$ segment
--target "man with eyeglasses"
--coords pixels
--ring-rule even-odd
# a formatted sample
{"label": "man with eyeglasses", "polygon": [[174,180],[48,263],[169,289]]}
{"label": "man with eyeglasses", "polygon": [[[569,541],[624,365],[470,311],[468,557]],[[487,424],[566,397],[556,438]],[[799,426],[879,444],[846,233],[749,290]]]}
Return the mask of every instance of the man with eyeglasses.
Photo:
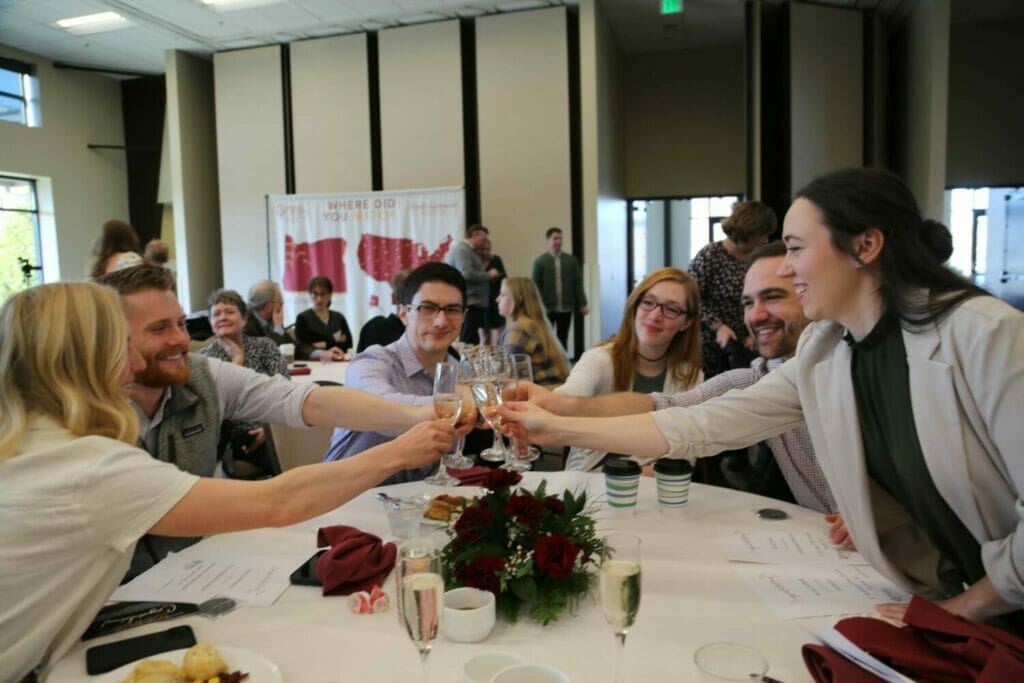
{"label": "man with eyeglasses", "polygon": [[[689,391],[675,394],[625,392],[593,397],[575,397],[530,386],[530,401],[556,414],[584,417],[606,417],[647,412],[676,406],[683,407],[692,406],[733,389],[743,389],[755,383],[795,354],[798,338],[808,323],[795,293],[791,280],[778,275],[785,255],[785,246],[780,242],[773,242],[754,251],[745,279],[741,300],[744,311],[744,321],[760,355],[748,369],[738,369],[719,374]],[[834,525],[832,537],[836,543],[853,547],[841,520],[831,491],[818,463],[805,425],[801,424],[789,431],[764,442],[761,450],[775,460],[793,498],[800,505],[825,513]],[[754,491],[770,496],[772,491]],[[652,308],[658,304],[652,301],[646,304]]]}
{"label": "man with eyeglasses", "polygon": [[[432,404],[433,386],[436,365],[448,359],[451,344],[458,338],[466,313],[466,281],[457,269],[443,263],[429,262],[411,271],[401,291],[403,299],[398,314],[405,326],[405,333],[396,341],[386,346],[371,346],[356,356],[347,369],[345,386],[413,406],[428,406]],[[339,428],[335,430],[329,450],[324,457],[324,461],[332,461],[350,457],[395,438],[399,432],[381,432],[359,431]],[[430,476],[435,466],[400,471],[387,479],[381,485],[420,480]],[[463,408],[464,414],[473,410],[470,400]]]}

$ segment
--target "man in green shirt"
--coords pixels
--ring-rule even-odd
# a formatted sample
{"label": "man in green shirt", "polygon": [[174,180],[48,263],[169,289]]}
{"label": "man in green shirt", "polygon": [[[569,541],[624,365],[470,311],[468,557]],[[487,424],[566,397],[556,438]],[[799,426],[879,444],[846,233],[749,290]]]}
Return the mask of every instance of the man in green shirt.
{"label": "man in green shirt", "polygon": [[536,259],[533,266],[532,278],[538,289],[547,312],[547,317],[555,327],[557,336],[563,347],[568,349],[568,333],[574,313],[578,311],[581,316],[586,316],[589,310],[585,293],[583,289],[582,271],[579,263],[575,257],[562,251],[563,233],[559,227],[552,227],[545,231],[549,249]]}

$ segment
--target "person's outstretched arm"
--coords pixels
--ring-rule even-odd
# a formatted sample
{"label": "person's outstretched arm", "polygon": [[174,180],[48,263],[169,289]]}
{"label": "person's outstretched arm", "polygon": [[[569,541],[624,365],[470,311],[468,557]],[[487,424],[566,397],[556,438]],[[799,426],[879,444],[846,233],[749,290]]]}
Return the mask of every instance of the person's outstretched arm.
{"label": "person's outstretched arm", "polygon": [[150,533],[169,536],[195,536],[265,527],[288,526],[327,512],[336,508],[400,470],[431,464],[450,448],[455,431],[445,419],[420,423],[394,440],[340,461],[298,467],[271,479],[256,482],[214,478],[200,478],[182,499],[150,529]]}

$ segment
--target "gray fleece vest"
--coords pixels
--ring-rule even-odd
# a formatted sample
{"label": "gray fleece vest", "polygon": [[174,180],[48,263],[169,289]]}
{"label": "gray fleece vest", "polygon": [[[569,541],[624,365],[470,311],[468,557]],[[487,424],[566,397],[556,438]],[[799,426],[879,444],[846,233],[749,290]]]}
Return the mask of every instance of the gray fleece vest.
{"label": "gray fleece vest", "polygon": [[[205,357],[199,354],[188,354],[188,362],[192,372],[191,380],[184,385],[171,388],[171,395],[164,407],[162,422],[156,427],[157,435],[156,453],[151,453],[156,459],[176,465],[179,469],[201,476],[213,476],[217,463],[217,450],[221,420],[217,389]],[[137,544],[130,568],[125,578],[130,579],[147,569],[171,552],[177,552],[199,541],[201,537],[184,538],[146,535]]]}

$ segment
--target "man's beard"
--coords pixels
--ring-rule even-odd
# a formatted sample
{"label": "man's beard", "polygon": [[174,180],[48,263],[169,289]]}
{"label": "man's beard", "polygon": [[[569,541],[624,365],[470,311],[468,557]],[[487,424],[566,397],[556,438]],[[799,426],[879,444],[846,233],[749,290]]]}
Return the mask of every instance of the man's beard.
{"label": "man's beard", "polygon": [[[135,384],[152,388],[163,388],[169,386],[179,386],[188,382],[191,376],[191,371],[187,363],[187,348],[183,348],[179,350],[164,350],[151,357],[145,357],[147,364],[145,369],[135,376]],[[166,369],[161,366],[158,359],[175,355],[180,352],[186,360],[181,367],[175,370]]]}
{"label": "man's beard", "polygon": [[800,336],[806,325],[793,322],[779,321],[782,322],[782,339],[775,344],[770,354],[765,351],[757,341],[757,327],[753,331],[754,349],[758,355],[767,359],[778,358],[788,358],[795,354],[797,344]]}

